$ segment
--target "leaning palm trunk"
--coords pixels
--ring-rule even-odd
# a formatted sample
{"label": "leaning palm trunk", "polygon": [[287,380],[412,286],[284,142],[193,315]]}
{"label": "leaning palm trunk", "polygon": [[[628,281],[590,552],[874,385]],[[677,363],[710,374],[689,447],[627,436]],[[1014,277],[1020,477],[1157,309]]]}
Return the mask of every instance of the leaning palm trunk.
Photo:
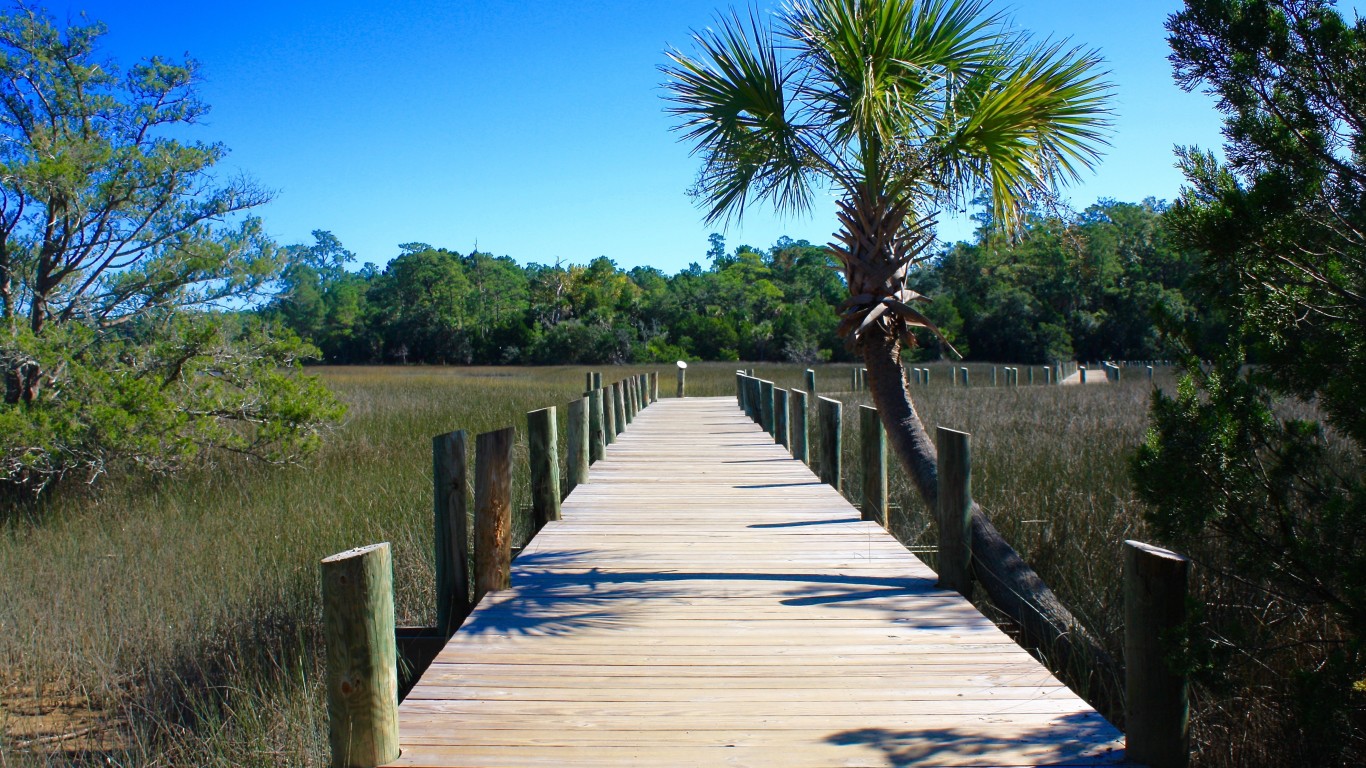
{"label": "leaning palm trunk", "polygon": [[[929,244],[926,220],[905,226],[907,205],[890,204],[863,191],[841,204],[839,243],[830,246],[843,265],[850,293],[841,327],[868,366],[871,393],[893,450],[929,510],[937,509],[938,490],[937,451],[918,414],[908,390],[900,355],[903,339],[910,340],[909,330],[920,326],[939,334],[933,323],[910,305],[925,298],[905,288],[906,270]],[[995,605],[1020,627],[1027,644],[1042,651],[1047,661],[1111,719],[1122,723],[1120,675],[1112,658],[1004,538],[974,501],[972,509],[972,564],[975,577]]]}

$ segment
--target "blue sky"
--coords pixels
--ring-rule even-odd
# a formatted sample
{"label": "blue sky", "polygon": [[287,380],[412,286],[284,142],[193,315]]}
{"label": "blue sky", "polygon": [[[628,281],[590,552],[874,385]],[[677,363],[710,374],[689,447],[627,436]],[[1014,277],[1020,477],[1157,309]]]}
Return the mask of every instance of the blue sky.
{"label": "blue sky", "polygon": [[[232,151],[225,169],[245,172],[277,194],[257,212],[280,243],[309,242],[312,229],[330,230],[362,260],[384,264],[398,253],[398,244],[417,241],[465,252],[474,247],[527,262],[584,262],[603,254],[626,268],[647,263],[672,273],[704,258],[710,229],[684,193],[698,166],[670,131],[659,86],[666,47],[688,47],[690,29],[708,25],[726,4],[705,0],[648,3],[601,0],[577,2],[288,0],[190,3],[155,0],[46,0],[59,21],[84,13],[109,25],[104,51],[124,63],[149,55],[192,56],[202,63],[206,79],[200,94],[214,108],[195,138],[224,142]],[[1185,143],[1218,148],[1220,120],[1208,96],[1182,93],[1172,82],[1162,22],[1182,4],[1176,0],[1110,3],[1093,0],[1021,0],[1003,6],[1025,30],[1101,49],[1116,87],[1114,144],[1095,173],[1064,193],[1078,209],[1102,197],[1131,201],[1175,198],[1182,178],[1173,167],[1172,146]],[[770,246],[781,234],[825,244],[835,228],[832,201],[804,218],[782,220],[759,208],[723,232],[729,245]],[[940,233],[953,239],[970,233],[968,223],[945,222]]]}

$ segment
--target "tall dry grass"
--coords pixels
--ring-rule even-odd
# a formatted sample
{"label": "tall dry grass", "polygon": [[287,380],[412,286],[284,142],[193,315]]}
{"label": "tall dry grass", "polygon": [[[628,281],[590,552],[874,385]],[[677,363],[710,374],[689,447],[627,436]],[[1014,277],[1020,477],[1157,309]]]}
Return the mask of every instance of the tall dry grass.
{"label": "tall dry grass", "polygon": [[[318,559],[354,545],[384,540],[394,544],[397,613],[401,624],[430,624],[434,613],[430,485],[430,436],[459,427],[474,433],[516,424],[514,509],[526,505],[524,413],[578,396],[585,368],[335,368],[317,370],[350,406],[349,418],[320,454],[301,467],[270,468],[226,458],[175,479],[113,478],[97,491],[68,489],[33,508],[8,511],[0,530],[0,767],[54,765],[326,766],[326,715],[320,690]],[[1120,633],[1120,542],[1146,535],[1127,473],[1127,457],[1145,430],[1149,383],[1131,370],[1119,386],[990,388],[990,367],[974,366],[972,388],[949,387],[946,367],[939,366],[929,387],[913,390],[923,421],[973,433],[973,493],[1000,529],[1089,627],[1117,652]],[[867,395],[850,391],[851,365],[817,367],[818,392],[845,402],[846,488],[859,488],[856,408]],[[905,543],[922,548],[933,544],[932,519],[892,461],[892,528]],[[1236,765],[1255,749],[1220,750],[1237,725],[1196,710],[1204,765]],[[688,395],[733,395],[735,364],[699,364],[687,369]],[[759,365],[756,374],[789,388],[802,388],[804,366]],[[607,382],[641,370],[660,370],[660,395],[674,395],[674,367],[603,368]],[[1196,700],[1216,715],[1229,708],[1199,691]]]}

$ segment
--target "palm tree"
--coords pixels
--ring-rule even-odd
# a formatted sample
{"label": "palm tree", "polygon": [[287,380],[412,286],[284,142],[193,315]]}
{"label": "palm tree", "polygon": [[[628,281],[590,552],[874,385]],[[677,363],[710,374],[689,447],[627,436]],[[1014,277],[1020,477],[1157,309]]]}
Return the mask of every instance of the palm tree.
{"label": "palm tree", "polygon": [[[830,247],[841,263],[849,290],[840,330],[868,366],[871,393],[896,454],[931,510],[937,499],[936,452],[910,397],[899,353],[916,326],[938,331],[915,305],[928,300],[906,286],[908,269],[929,254],[937,212],[986,193],[995,224],[1008,233],[1018,227],[1025,206],[1093,165],[1104,142],[1109,92],[1098,54],[1051,41],[1033,42],[987,9],[985,0],[793,0],[770,18],[753,11],[744,19],[733,12],[719,18],[717,28],[693,33],[697,56],[670,50],[665,89],[684,139],[704,160],[692,194],[706,210],[708,223],[742,215],[749,201],[767,202],[781,212],[804,213],[826,189],[836,194],[840,229]],[[1040,603],[1054,612],[1053,622],[1034,633],[1051,646],[1076,629],[1070,615],[976,510],[973,541],[975,568],[990,567],[995,581],[1009,580],[996,602],[1016,600],[1024,590],[1031,605],[1018,606],[1027,628]],[[993,584],[981,579],[996,600]]]}

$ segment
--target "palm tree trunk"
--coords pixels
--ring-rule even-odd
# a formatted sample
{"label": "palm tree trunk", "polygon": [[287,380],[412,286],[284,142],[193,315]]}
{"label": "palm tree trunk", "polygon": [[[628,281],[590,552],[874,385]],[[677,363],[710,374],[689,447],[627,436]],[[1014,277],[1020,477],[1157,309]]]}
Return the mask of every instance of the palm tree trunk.
{"label": "palm tree trunk", "polygon": [[[1123,679],[1115,662],[1061,602],[1038,575],[1005,540],[974,501],[972,509],[972,565],[974,576],[995,604],[1021,628],[1027,645],[1040,650],[1052,667],[1079,693],[1118,726],[1123,724]],[[938,506],[937,450],[920,419],[911,399],[900,358],[900,341],[887,333],[866,333],[859,346],[869,373],[869,387],[892,448],[932,515]]]}

